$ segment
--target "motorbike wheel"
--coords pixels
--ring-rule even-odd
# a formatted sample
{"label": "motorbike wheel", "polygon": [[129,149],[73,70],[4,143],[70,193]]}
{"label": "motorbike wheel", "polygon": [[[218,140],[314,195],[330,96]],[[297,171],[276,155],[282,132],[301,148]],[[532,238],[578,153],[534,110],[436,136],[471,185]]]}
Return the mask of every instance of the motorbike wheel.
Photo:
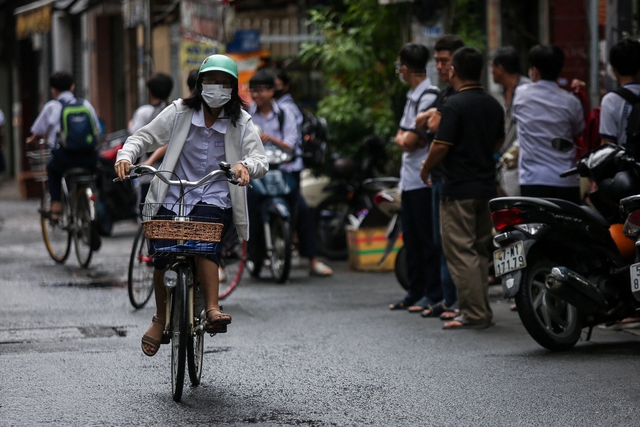
{"label": "motorbike wheel", "polygon": [[348,255],[347,237],[345,227],[348,223],[348,215],[352,214],[356,211],[350,204],[348,199],[343,196],[331,196],[319,204],[315,210],[316,243],[320,254],[330,259],[335,260],[347,259]]}
{"label": "motorbike wheel", "polygon": [[406,252],[405,246],[401,247],[396,256],[394,268],[395,275],[398,281],[402,288],[408,291],[409,289],[408,267],[407,263]]}
{"label": "motorbike wheel", "polygon": [[523,272],[520,289],[515,298],[518,314],[527,331],[534,340],[547,349],[554,351],[563,351],[572,348],[580,338],[582,329],[582,317],[577,308],[547,291],[545,284],[545,278],[557,264],[545,258],[534,258]]}
{"label": "motorbike wheel", "polygon": [[281,217],[273,217],[270,224],[271,238],[273,248],[270,257],[270,267],[273,277],[277,283],[283,283],[288,280],[291,267],[292,244],[291,231],[289,221]]}

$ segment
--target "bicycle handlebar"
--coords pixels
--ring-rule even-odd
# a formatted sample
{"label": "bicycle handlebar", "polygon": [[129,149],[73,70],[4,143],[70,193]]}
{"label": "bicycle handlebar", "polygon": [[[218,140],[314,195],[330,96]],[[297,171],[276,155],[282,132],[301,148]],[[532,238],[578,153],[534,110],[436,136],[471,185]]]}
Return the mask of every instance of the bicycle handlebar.
{"label": "bicycle handlebar", "polygon": [[[177,180],[171,180],[167,178],[162,174],[164,172],[158,170],[154,167],[145,165],[136,165],[132,166],[129,175],[125,178],[136,178],[143,175],[153,174],[168,185],[179,185],[183,187],[197,187],[202,185],[214,177],[224,174],[231,184],[237,185],[241,182],[235,177],[235,171],[231,170],[231,164],[222,161],[219,165],[221,169],[213,171],[197,181]],[[118,182],[122,180],[118,177],[112,180],[114,182]]]}

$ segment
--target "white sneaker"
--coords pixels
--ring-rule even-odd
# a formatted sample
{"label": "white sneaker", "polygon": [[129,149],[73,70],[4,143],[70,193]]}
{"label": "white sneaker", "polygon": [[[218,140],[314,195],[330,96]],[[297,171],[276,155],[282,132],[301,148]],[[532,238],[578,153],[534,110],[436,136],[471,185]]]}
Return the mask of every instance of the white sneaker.
{"label": "white sneaker", "polygon": [[223,283],[226,282],[227,278],[227,276],[224,268],[220,267],[219,266],[218,271],[219,283]]}

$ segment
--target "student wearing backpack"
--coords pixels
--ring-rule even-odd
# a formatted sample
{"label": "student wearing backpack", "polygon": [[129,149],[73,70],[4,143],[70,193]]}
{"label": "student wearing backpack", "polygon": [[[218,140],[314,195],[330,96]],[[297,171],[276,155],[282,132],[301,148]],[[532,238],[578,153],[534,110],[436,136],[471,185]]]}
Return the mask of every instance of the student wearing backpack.
{"label": "student wearing backpack", "polygon": [[128,128],[129,134],[133,134],[139,129],[149,123],[168,105],[169,97],[173,88],[173,79],[169,75],[162,73],[156,73],[148,79],[146,85],[148,89],[149,97],[149,103],[141,106],[135,111],[132,118],[129,123]]}
{"label": "student wearing backpack", "polygon": [[[47,146],[52,149],[52,156],[47,166],[49,188],[51,199],[51,209],[50,216],[52,220],[58,220],[62,210],[61,197],[61,182],[63,174],[69,169],[77,167],[95,170],[97,166],[98,118],[93,106],[85,99],[76,98],[73,93],[75,89],[73,76],[69,72],[59,71],[49,76],[50,92],[53,99],[47,102],[31,127],[31,135],[26,139],[26,143],[30,144],[42,138],[46,138]],[[75,120],[67,120],[73,116]]]}
{"label": "student wearing backpack", "polygon": [[602,144],[611,143],[623,145],[627,143],[627,125],[635,103],[640,103],[640,81],[637,76],[640,71],[640,42],[630,39],[623,39],[611,47],[609,54],[609,62],[618,82],[622,88],[609,93],[604,96],[601,103],[600,122],[599,130],[602,140]]}
{"label": "student wearing backpack", "polygon": [[[300,254],[309,259],[310,265],[315,266],[311,268],[311,274],[322,276],[328,276],[332,274],[332,270],[323,263],[318,263],[317,255],[318,251],[313,230],[313,224],[312,217],[308,204],[299,190],[298,194],[297,209],[295,215],[295,229],[298,236]],[[289,110],[294,116],[299,138],[296,152],[299,156],[303,154],[301,143],[304,136],[302,131],[305,116],[293,98],[290,92],[290,78],[284,70],[278,70],[274,77],[275,88],[274,97],[279,107]],[[293,175],[300,187],[300,175],[306,161],[299,157],[293,164],[286,167]]]}
{"label": "student wearing backpack", "polygon": [[[295,113],[287,106],[281,106],[274,100],[276,79],[274,75],[266,69],[261,69],[250,80],[250,89],[253,102],[248,111],[256,125],[262,128],[261,138],[264,143],[270,142],[287,151],[294,151],[298,154],[301,154],[300,147],[301,133],[295,118]],[[292,174],[298,185],[293,196],[297,207],[293,210],[299,212],[296,216],[296,229],[300,240],[301,254],[309,258],[309,273],[314,276],[327,277],[333,274],[332,269],[320,261],[317,256],[313,228],[309,222],[311,216],[301,211],[306,205],[300,191],[300,173],[303,168],[302,158],[298,157],[291,162],[283,164],[280,168]]]}

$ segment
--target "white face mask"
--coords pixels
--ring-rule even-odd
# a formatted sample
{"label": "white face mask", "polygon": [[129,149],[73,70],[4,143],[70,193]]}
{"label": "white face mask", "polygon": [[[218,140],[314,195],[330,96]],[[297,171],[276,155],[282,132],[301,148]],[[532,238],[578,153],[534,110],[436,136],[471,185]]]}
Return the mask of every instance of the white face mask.
{"label": "white face mask", "polygon": [[212,108],[216,108],[221,107],[227,103],[231,98],[232,88],[224,88],[222,85],[210,84],[203,85],[202,96],[207,105]]}

